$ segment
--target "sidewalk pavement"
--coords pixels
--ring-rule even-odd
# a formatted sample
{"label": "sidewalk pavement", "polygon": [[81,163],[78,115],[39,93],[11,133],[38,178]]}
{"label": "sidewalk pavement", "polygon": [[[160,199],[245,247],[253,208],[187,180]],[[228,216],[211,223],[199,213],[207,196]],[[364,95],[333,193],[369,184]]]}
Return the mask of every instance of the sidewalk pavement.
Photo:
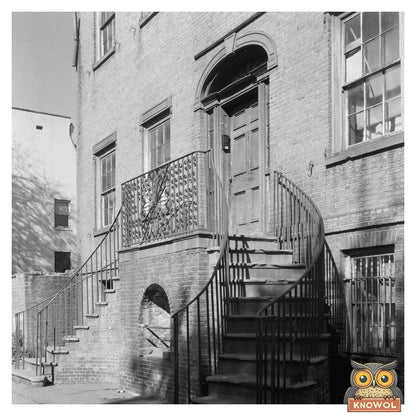
{"label": "sidewalk pavement", "polygon": [[162,404],[163,402],[157,398],[143,397],[118,389],[112,385],[103,383],[97,384],[61,384],[44,387],[38,387],[12,381],[12,404]]}

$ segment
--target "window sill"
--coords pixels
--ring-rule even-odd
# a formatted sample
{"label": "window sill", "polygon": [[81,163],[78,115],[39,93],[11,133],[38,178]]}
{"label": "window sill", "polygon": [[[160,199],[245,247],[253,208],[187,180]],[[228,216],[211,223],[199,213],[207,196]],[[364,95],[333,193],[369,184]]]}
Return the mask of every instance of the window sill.
{"label": "window sill", "polygon": [[114,55],[115,51],[115,47],[112,48],[112,49],[107,52],[104,56],[100,58],[100,60],[94,63],[93,66],[93,71],[97,70],[98,68],[112,56]]}
{"label": "window sill", "polygon": [[103,235],[108,232],[109,228],[110,230],[111,225],[108,225],[99,229],[94,230],[93,232],[93,236],[96,237]]}
{"label": "window sill", "polygon": [[159,12],[148,12],[146,15],[142,16],[139,20],[139,27],[142,28]]}
{"label": "window sill", "polygon": [[54,230],[59,231],[71,231],[72,229],[71,227],[57,226],[56,227],[55,225]]}
{"label": "window sill", "polygon": [[345,150],[326,158],[325,163],[327,169],[336,165],[342,164],[350,160],[353,160],[368,156],[391,149],[404,146],[404,132],[397,132],[385,136],[379,139],[355,145]]}

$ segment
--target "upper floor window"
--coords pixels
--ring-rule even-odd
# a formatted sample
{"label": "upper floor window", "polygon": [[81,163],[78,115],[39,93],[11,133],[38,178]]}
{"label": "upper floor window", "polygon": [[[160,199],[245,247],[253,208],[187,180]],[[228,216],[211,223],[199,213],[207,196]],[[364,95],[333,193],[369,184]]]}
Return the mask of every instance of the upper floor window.
{"label": "upper floor window", "polygon": [[170,161],[170,119],[167,119],[159,124],[150,128],[149,129],[149,140],[150,162],[150,169],[153,169],[169,161]]}
{"label": "upper floor window", "polygon": [[115,149],[99,158],[100,167],[100,226],[103,227],[111,225],[115,214]]}
{"label": "upper floor window", "polygon": [[55,198],[54,205],[54,214],[55,212],[54,225],[56,227],[68,227],[69,223],[69,205],[70,201],[66,200],[56,200]]}
{"label": "upper floor window", "polygon": [[365,12],[350,15],[343,22],[343,34],[342,38],[343,50],[343,76],[342,87],[344,95],[345,133],[347,146],[350,146],[375,139],[384,135],[402,130],[402,108],[400,38],[400,25],[399,12]]}
{"label": "upper floor window", "polygon": [[99,50],[99,58],[103,57],[113,49],[115,45],[115,12],[98,12],[99,37],[100,41]]}

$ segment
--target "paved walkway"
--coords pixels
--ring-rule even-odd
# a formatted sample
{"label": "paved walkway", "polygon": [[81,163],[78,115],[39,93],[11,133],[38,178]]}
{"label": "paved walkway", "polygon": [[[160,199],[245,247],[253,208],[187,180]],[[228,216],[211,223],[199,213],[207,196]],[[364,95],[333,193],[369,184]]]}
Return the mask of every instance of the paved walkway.
{"label": "paved walkway", "polygon": [[124,392],[119,390],[113,386],[105,384],[84,384],[68,385],[64,384],[44,387],[36,387],[12,381],[12,404],[163,404],[160,400],[153,398],[144,398],[128,392]]}

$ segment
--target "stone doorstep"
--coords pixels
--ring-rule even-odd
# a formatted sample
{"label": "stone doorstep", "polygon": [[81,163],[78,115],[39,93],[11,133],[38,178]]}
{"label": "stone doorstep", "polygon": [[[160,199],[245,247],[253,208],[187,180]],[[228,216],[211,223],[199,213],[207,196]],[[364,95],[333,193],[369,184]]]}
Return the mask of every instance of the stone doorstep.
{"label": "stone doorstep", "polygon": [[20,370],[12,368],[12,380],[18,383],[21,383],[29,385],[36,387],[43,387],[49,384],[49,382],[46,376],[45,375],[37,376],[32,374],[27,370]]}

